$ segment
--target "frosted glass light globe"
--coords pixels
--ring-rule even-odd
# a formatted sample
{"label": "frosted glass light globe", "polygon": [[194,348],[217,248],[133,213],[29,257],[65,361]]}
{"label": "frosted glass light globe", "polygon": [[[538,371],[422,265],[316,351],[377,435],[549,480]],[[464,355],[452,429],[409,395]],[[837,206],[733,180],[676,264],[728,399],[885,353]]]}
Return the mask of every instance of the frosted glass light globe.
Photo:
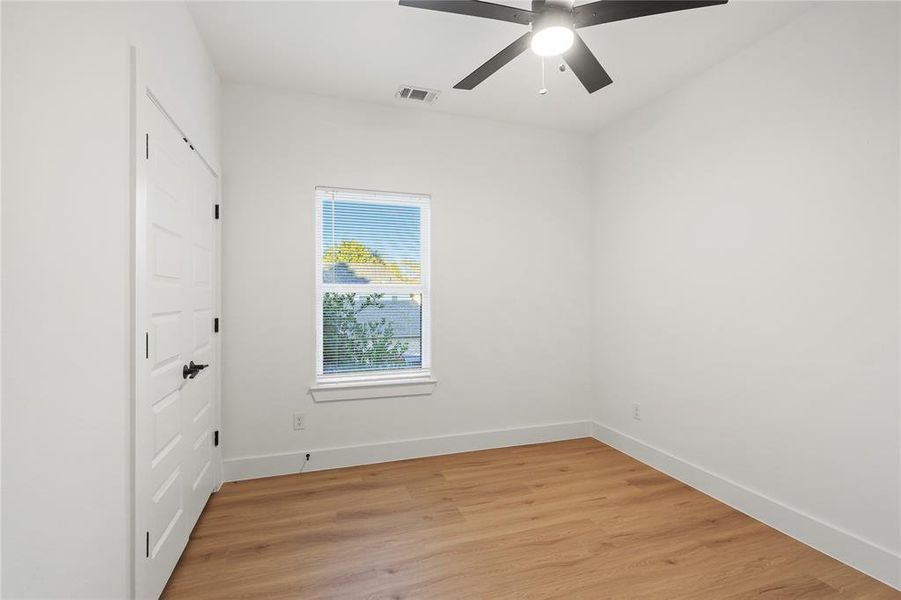
{"label": "frosted glass light globe", "polygon": [[551,26],[542,29],[532,35],[531,46],[534,53],[540,56],[556,56],[562,54],[572,46],[574,38],[574,34],[572,29],[564,26]]}

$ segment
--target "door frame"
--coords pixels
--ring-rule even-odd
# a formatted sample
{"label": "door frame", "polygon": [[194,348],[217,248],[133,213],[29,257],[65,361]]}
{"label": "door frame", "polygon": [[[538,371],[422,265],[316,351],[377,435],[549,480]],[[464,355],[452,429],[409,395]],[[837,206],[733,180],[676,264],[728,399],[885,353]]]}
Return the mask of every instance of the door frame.
{"label": "door frame", "polygon": [[[160,99],[152,68],[139,54],[137,48],[130,46],[130,66],[130,212],[130,333],[130,385],[128,453],[129,457],[129,513],[130,521],[128,551],[132,559],[129,563],[129,579],[132,598],[143,598],[148,593],[138,588],[141,584],[138,573],[145,556],[146,515],[140,511],[138,502],[137,459],[138,430],[137,423],[138,407],[146,395],[146,383],[143,369],[137,368],[145,356],[146,333],[150,330],[145,315],[147,301],[146,268],[147,244],[147,207],[146,186],[148,175],[146,137],[150,121],[149,110],[158,110],[170,122],[198,156],[216,180],[215,205],[221,207],[221,169],[206,158],[184,129],[166,108],[166,101]],[[215,255],[212,276],[214,318],[221,318],[222,287],[221,282],[221,221],[213,220],[213,243]],[[221,333],[212,333],[212,350],[215,363],[212,426],[214,431],[221,431]],[[222,485],[222,443],[211,450],[211,464],[215,493]]]}

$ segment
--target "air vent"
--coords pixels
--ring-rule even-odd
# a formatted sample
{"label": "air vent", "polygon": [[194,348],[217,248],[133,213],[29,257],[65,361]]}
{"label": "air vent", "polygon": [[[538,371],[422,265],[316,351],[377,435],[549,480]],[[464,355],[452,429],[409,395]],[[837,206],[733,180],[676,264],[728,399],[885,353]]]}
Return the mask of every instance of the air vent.
{"label": "air vent", "polygon": [[419,88],[402,84],[397,91],[395,97],[399,99],[425,103],[433,103],[440,93],[439,91],[425,88]]}

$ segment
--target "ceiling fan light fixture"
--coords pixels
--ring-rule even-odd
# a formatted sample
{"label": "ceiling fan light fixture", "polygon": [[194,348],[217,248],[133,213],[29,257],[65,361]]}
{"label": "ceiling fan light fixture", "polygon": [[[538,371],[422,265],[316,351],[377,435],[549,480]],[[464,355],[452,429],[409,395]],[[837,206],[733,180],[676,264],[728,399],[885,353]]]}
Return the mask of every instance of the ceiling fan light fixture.
{"label": "ceiling fan light fixture", "polygon": [[531,48],[534,53],[540,56],[557,56],[562,54],[573,45],[574,37],[574,31],[569,27],[557,25],[544,28],[534,33],[531,42]]}
{"label": "ceiling fan light fixture", "polygon": [[[664,1],[634,0],[593,0],[574,6],[574,0],[531,0],[531,10],[497,3],[486,0],[399,0],[400,5],[532,26],[530,30],[516,39],[467,76],[454,85],[454,89],[471,90],[530,48],[536,54],[543,57],[564,55],[564,61],[589,94],[593,93],[614,82],[581,37],[576,35],[575,29],[666,13],[726,4],[729,0],[668,0]],[[565,70],[561,63],[560,70]]]}

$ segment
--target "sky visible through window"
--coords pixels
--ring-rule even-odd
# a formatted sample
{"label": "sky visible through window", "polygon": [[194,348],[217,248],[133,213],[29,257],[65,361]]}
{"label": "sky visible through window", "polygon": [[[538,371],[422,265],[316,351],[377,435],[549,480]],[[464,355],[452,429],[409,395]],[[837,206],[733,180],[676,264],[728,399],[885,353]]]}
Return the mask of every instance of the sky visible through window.
{"label": "sky visible through window", "polygon": [[331,200],[325,200],[322,204],[322,252],[339,245],[343,241],[355,241],[362,244],[388,262],[406,261],[419,263],[421,255],[420,246],[420,207],[412,206]]}

